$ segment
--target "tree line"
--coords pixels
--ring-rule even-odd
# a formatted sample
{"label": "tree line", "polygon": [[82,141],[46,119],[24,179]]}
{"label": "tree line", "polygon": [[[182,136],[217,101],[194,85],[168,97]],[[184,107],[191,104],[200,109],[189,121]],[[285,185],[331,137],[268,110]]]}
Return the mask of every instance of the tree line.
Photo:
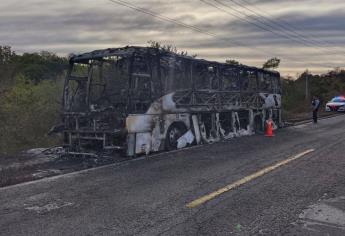
{"label": "tree line", "polygon": [[0,46],[0,156],[5,154],[9,155],[17,152],[21,150],[37,147],[46,147],[59,144],[59,138],[46,136],[49,130],[60,119],[61,101],[62,90],[65,72],[68,65],[68,59],[49,52],[43,51],[36,53],[25,53],[21,55],[15,53],[10,46]]}

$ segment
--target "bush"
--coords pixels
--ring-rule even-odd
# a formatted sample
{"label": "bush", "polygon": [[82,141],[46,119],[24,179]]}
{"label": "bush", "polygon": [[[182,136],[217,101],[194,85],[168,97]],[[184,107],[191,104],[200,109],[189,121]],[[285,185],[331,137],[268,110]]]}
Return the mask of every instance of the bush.
{"label": "bush", "polygon": [[44,80],[37,84],[20,74],[15,77],[14,85],[3,92],[0,102],[0,153],[12,153],[29,148],[49,146],[57,144],[59,140],[55,137],[48,137],[47,133],[51,127],[59,121],[59,115],[61,107],[60,100],[62,92],[63,82],[63,76],[58,77],[56,80]]}

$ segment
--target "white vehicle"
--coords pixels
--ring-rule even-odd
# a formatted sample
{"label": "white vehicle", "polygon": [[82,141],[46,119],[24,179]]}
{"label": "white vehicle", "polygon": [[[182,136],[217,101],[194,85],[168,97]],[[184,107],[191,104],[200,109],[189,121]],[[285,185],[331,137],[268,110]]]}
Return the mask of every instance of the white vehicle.
{"label": "white vehicle", "polygon": [[329,111],[345,112],[345,96],[338,96],[336,97],[335,97],[330,101],[326,104],[326,111],[331,112]]}

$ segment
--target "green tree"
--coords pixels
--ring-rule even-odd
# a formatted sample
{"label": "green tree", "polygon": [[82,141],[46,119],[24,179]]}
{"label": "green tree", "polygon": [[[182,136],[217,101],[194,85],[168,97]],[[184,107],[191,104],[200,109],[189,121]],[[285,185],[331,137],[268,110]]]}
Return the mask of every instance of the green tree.
{"label": "green tree", "polygon": [[15,85],[7,89],[2,95],[0,101],[0,153],[14,153],[20,150],[36,147],[48,147],[57,143],[56,137],[48,137],[47,134],[50,128],[59,121],[59,115],[61,106],[60,99],[63,89],[63,78],[62,76],[54,80],[49,80],[41,81],[38,85],[31,82],[22,75],[17,75],[15,78]]}
{"label": "green tree", "polygon": [[14,51],[13,52],[10,46],[1,46],[0,44],[0,65],[9,64],[11,61],[15,56],[16,55]]}
{"label": "green tree", "polygon": [[228,59],[224,62],[227,64],[234,65],[241,65],[241,63],[236,60],[232,59]]}
{"label": "green tree", "polygon": [[22,55],[16,55],[10,46],[0,46],[0,153],[14,153],[21,150],[36,147],[48,147],[58,143],[56,138],[47,136],[48,130],[60,120],[59,114],[61,109],[61,98],[62,94],[65,70],[68,64],[68,60],[64,57],[61,57],[49,52],[44,51],[37,53],[25,53]]}
{"label": "green tree", "polygon": [[275,57],[273,58],[272,58],[268,60],[264,63],[262,68],[265,69],[275,69],[279,67],[281,60],[279,58]]}
{"label": "green tree", "polygon": [[160,42],[152,40],[151,40],[147,42],[149,46],[150,47],[155,48],[168,52],[170,52],[178,54],[182,56],[190,56],[194,58],[198,57],[197,56],[197,54],[188,55],[190,54],[186,51],[179,51],[174,45],[168,44],[165,45]]}
{"label": "green tree", "polygon": [[41,51],[40,53],[25,53],[22,55],[17,55],[13,58],[12,63],[18,68],[18,72],[22,73],[25,77],[27,79],[37,84],[38,83],[43,80],[57,78],[55,77],[59,75],[68,67],[68,62],[67,58],[57,56],[56,54],[45,51]]}

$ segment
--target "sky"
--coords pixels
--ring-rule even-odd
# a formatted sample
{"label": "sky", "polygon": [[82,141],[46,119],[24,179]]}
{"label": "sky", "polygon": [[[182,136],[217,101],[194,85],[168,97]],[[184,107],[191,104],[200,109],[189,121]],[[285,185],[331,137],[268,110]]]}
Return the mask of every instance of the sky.
{"label": "sky", "polygon": [[[345,56],[345,0],[168,0],[124,0],[134,5],[173,19],[181,23],[197,27],[197,31],[174,23],[161,20],[107,0],[57,0],[53,1],[43,0],[0,0],[0,45],[10,45],[17,53],[47,51],[53,52],[59,55],[67,55],[71,53],[80,53],[98,49],[131,45],[145,46],[149,40],[159,41],[163,44],[174,44],[178,49],[187,51],[191,54],[197,54],[199,58],[223,62],[227,59],[235,59],[247,65],[260,67],[268,59],[274,57],[280,58],[282,62],[278,70],[284,75],[295,76],[307,69],[313,73],[324,73],[336,67],[343,67]],[[267,18],[253,14],[257,12]]]}

